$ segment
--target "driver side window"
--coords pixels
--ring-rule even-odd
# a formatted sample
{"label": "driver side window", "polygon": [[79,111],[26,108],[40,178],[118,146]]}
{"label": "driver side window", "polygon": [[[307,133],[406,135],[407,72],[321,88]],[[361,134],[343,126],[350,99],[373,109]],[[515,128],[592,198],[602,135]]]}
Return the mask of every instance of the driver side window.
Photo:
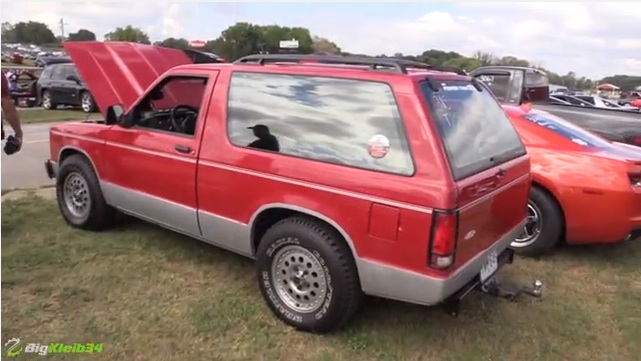
{"label": "driver side window", "polygon": [[194,136],[198,117],[208,80],[206,77],[184,76],[170,76],[162,81],[147,94],[133,110],[134,126],[146,129],[188,136]]}

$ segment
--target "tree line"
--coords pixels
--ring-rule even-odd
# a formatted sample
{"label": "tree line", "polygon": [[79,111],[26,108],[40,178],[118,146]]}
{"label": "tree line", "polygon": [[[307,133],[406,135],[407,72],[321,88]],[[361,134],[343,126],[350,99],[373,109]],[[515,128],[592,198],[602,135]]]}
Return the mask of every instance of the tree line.
{"label": "tree line", "polygon": [[[345,52],[336,44],[328,39],[314,35],[306,28],[298,27],[286,27],[275,25],[261,25],[239,22],[227,28],[216,38],[206,41],[203,50],[211,52],[231,61],[247,55],[259,53],[277,53],[280,49],[279,45],[281,40],[297,39],[299,45],[297,52],[305,54],[318,52],[347,55],[365,55]],[[502,65],[535,67],[547,72],[551,83],[579,90],[591,89],[598,83],[613,83],[624,90],[630,90],[641,84],[641,76],[616,75],[597,80],[581,77],[573,72],[558,74],[535,63],[512,56],[499,56],[479,50],[471,56],[465,56],[456,52],[431,49],[417,55],[395,54],[378,54],[382,57],[394,57],[417,61],[435,65],[456,67],[469,71],[481,66],[492,65]],[[63,41],[93,41],[97,39],[96,34],[88,29],[81,29],[74,33],[67,34],[64,39],[55,35],[47,25],[39,22],[30,21],[13,24],[6,22],[2,23],[2,43],[25,43],[39,45],[58,45]],[[118,27],[104,35],[104,40],[136,42],[146,44],[152,44],[149,35],[139,28],[129,25],[124,27]],[[154,45],[180,49],[190,48],[190,43],[187,39],[170,37],[153,43]]]}

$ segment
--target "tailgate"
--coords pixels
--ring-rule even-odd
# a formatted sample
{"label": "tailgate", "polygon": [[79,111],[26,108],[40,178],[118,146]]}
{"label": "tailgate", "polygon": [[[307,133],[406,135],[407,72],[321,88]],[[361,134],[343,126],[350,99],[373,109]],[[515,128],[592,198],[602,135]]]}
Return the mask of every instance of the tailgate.
{"label": "tailgate", "polygon": [[459,194],[458,198],[459,216],[455,267],[459,267],[495,243],[525,219],[530,189],[529,160],[527,156],[523,156],[472,176],[458,182]]}

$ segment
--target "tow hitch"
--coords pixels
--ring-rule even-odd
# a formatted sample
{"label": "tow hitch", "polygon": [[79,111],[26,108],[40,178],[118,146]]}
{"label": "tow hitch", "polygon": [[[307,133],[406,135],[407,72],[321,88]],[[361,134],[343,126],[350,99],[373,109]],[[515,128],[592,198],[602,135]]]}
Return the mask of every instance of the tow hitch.
{"label": "tow hitch", "polygon": [[[495,275],[483,282],[477,277],[446,300],[442,304],[446,313],[456,317],[459,313],[460,309],[460,301],[473,291],[478,290],[489,295],[506,299],[512,301],[524,294],[532,297],[539,298],[542,296],[543,282],[539,280],[532,281],[531,286],[506,283],[500,283],[496,275]],[[498,260],[499,268],[506,264],[512,263],[514,255],[513,249],[506,249],[499,255]]]}
{"label": "tow hitch", "polygon": [[521,286],[513,284],[501,284],[495,276],[482,286],[481,287],[481,291],[492,296],[504,298],[511,301],[515,299],[522,294],[525,294],[533,297],[540,298],[542,295],[543,282],[539,280],[534,281],[531,286]]}

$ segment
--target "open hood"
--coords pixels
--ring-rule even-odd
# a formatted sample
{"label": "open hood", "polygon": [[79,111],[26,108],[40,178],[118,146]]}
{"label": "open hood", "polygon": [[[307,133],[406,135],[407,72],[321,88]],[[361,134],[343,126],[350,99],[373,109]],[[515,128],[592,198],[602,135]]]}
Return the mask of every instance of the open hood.
{"label": "open hood", "polygon": [[176,66],[193,63],[193,59],[181,50],[127,42],[104,42],[93,41],[89,42],[64,42],[64,48],[69,55],[92,94],[100,110],[104,114],[108,106],[120,103],[127,111],[155,80],[166,71]]}

